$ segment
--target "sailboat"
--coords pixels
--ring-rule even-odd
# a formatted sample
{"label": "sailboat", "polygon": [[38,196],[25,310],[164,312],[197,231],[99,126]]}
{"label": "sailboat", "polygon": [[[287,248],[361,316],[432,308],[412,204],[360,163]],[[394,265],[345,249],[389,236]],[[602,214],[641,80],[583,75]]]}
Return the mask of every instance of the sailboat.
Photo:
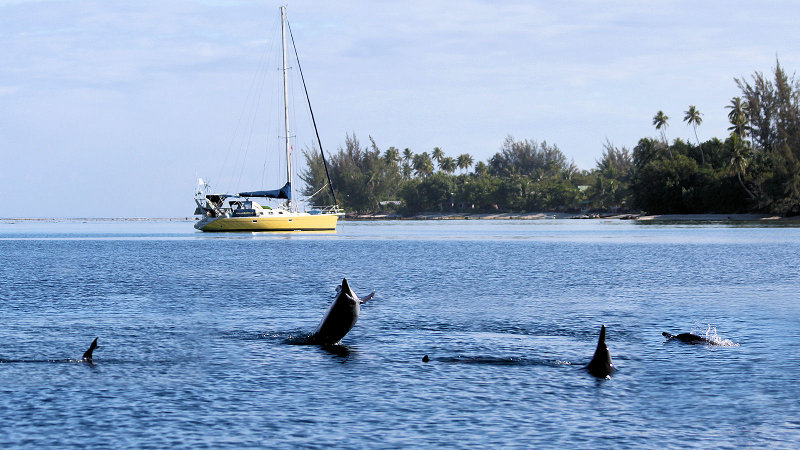
{"label": "sailboat", "polygon": [[[335,232],[338,218],[345,214],[336,204],[336,197],[330,177],[318,133],[316,135],[325,168],[334,205],[326,207],[315,207],[308,211],[300,211],[298,202],[294,201],[292,188],[294,175],[292,166],[289,121],[287,68],[286,7],[281,6],[281,24],[283,87],[286,164],[287,183],[279,189],[240,192],[236,194],[211,194],[207,183],[200,179],[198,188],[195,195],[196,209],[194,214],[202,217],[193,225],[197,230],[218,232],[227,231],[275,231],[279,232],[312,231]],[[281,204],[274,206],[266,206],[253,199],[285,199]],[[308,104],[315,130],[316,123],[308,100]],[[298,66],[302,80],[302,72],[298,61]],[[306,100],[310,98],[306,89]]]}

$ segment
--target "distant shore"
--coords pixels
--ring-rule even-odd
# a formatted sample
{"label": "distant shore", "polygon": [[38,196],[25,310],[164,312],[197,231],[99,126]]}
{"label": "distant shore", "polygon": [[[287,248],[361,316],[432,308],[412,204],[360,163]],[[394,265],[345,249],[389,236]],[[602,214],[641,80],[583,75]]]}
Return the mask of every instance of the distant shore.
{"label": "distant shore", "polygon": [[657,221],[695,221],[700,222],[713,221],[800,221],[800,216],[790,217],[785,217],[763,214],[666,214],[658,215],[636,214],[592,213],[558,213],[548,212],[546,213],[426,213],[409,216],[403,216],[395,214],[372,214],[350,215],[346,216],[346,220],[360,221],[377,220],[537,220],[560,219],[594,219],[617,220]]}
{"label": "distant shore", "polygon": [[[568,213],[549,212],[545,213],[424,213],[411,216],[403,216],[396,214],[354,214],[345,216],[343,220],[350,221],[407,220],[530,220],[577,219],[630,220],[660,222],[715,222],[738,221],[767,221],[800,222],[800,216],[786,217],[764,214],[666,214],[658,215],[636,214],[590,213]],[[0,218],[0,223],[29,222],[145,222],[156,221],[179,222],[193,222],[198,219],[192,217],[175,217],[171,218]]]}
{"label": "distant shore", "polygon": [[190,216],[188,217],[160,218],[76,218],[0,218],[0,223],[17,222],[154,222],[158,221],[175,222],[193,222],[198,220]]}

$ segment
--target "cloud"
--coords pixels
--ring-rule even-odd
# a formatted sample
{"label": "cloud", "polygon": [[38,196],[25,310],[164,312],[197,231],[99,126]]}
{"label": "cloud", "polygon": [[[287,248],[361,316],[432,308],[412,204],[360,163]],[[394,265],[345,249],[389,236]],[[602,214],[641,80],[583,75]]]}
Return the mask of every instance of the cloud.
{"label": "cloud", "polygon": [[[436,145],[451,153],[471,153],[477,161],[489,159],[508,134],[556,144],[583,168],[593,167],[606,139],[631,148],[640,137],[652,135],[651,117],[659,109],[676,118],[691,103],[706,113],[700,139],[724,134],[727,127],[724,106],[737,91],[733,78],[772,68],[777,53],[790,73],[800,67],[800,51],[793,47],[800,34],[794,22],[800,7],[789,1],[731,6],[726,1],[652,3],[623,1],[532,2],[528,1],[344,1],[336,2],[301,2],[289,6],[289,16],[326,149],[336,149],[347,132],[373,136],[379,144],[427,152]],[[43,195],[61,188],[46,181],[59,178],[60,169],[68,166],[81,185],[72,193],[107,191],[126,196],[134,183],[151,196],[175,196],[157,204],[164,216],[185,207],[181,200],[194,183],[195,172],[219,166],[244,105],[256,104],[257,73],[276,78],[278,61],[262,56],[275,53],[278,43],[278,2],[176,0],[167,2],[130,0],[20,1],[0,1],[0,120],[6,127],[0,137],[0,151],[18,170],[7,169],[0,179],[0,192],[24,191]],[[265,131],[280,128],[272,117],[255,120],[253,142],[272,142]],[[40,167],[42,181],[14,178],[27,167]],[[295,128],[300,149],[304,122],[299,117]],[[686,131],[677,121],[669,130],[674,138]],[[98,215],[126,215],[123,206]],[[166,164],[170,171],[152,170]],[[134,198],[113,205],[133,204]]]}

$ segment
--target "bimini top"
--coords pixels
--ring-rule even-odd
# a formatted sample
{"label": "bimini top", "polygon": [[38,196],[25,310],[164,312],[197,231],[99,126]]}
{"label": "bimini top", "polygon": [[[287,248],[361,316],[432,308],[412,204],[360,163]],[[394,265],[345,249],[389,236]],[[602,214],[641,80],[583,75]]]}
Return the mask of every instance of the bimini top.
{"label": "bimini top", "polygon": [[282,188],[275,190],[256,191],[248,192],[242,192],[238,194],[241,197],[260,197],[271,198],[284,199],[291,200],[291,187],[288,181]]}
{"label": "bimini top", "polygon": [[208,200],[214,203],[220,203],[220,202],[225,200],[226,199],[235,196],[228,194],[209,194],[205,196]]}

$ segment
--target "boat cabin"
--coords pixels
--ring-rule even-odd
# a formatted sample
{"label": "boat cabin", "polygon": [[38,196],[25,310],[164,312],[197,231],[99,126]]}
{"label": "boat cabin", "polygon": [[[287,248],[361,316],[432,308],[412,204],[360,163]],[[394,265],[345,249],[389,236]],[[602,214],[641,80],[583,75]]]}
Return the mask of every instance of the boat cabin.
{"label": "boat cabin", "polygon": [[198,206],[195,212],[196,215],[203,215],[207,217],[255,217],[279,215],[285,215],[287,212],[281,208],[273,208],[269,206],[263,205],[249,199],[221,194],[205,195],[205,201],[197,199]]}

